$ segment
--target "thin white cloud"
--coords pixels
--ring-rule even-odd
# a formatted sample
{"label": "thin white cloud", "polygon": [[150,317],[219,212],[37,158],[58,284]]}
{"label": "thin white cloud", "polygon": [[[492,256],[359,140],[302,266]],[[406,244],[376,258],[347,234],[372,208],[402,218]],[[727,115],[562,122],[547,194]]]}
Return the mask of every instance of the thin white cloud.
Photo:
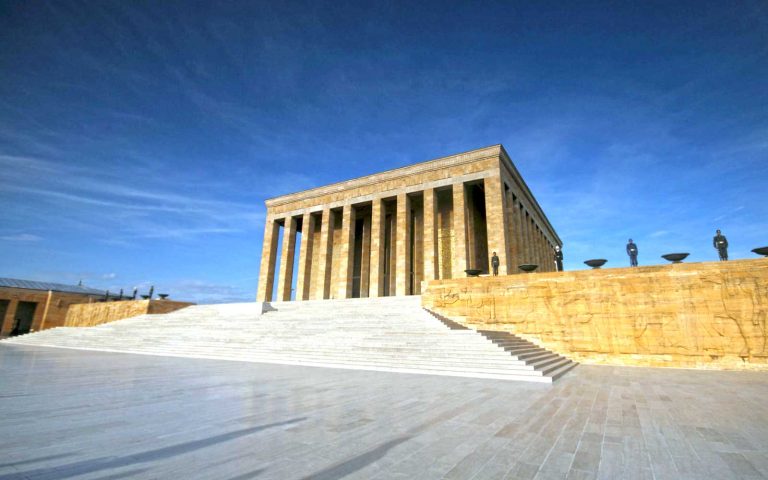
{"label": "thin white cloud", "polygon": [[[107,241],[114,245],[129,246],[126,240],[138,238],[160,238],[189,239],[203,235],[239,233],[260,228],[263,221],[263,206],[254,197],[253,202],[229,199],[232,193],[242,196],[238,189],[229,185],[190,181],[169,177],[137,177],[140,181],[115,169],[98,170],[33,156],[9,155],[0,153],[0,167],[8,173],[8,181],[0,184],[0,194],[10,199],[7,204],[18,206],[4,212],[5,220],[15,219],[21,224],[33,217],[45,224],[56,222],[68,222],[80,231],[88,231],[96,241]],[[267,184],[285,185],[265,179]]]}
{"label": "thin white cloud", "polygon": [[0,240],[6,241],[19,242],[37,242],[42,240],[42,237],[32,234],[24,233],[20,233],[22,234],[18,234],[10,235],[0,236]]}

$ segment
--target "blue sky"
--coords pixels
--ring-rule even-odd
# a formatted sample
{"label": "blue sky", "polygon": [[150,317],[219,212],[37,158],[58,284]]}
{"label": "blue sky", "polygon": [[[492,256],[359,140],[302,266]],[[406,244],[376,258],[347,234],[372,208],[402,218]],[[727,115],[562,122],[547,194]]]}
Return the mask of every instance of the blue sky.
{"label": "blue sky", "polygon": [[608,258],[608,266],[626,266],[625,242],[630,236],[639,244],[641,264],[663,263],[660,254],[687,250],[692,262],[718,259],[710,241],[717,227],[729,237],[731,258],[753,258],[750,249],[768,244],[768,5],[764,2],[428,2],[157,2],[151,1],[31,2],[0,0],[0,276],[85,284],[112,290],[151,286],[174,297],[206,302],[253,300],[257,282],[266,198],[498,143],[503,143],[564,242],[565,269],[582,269],[587,258]]}

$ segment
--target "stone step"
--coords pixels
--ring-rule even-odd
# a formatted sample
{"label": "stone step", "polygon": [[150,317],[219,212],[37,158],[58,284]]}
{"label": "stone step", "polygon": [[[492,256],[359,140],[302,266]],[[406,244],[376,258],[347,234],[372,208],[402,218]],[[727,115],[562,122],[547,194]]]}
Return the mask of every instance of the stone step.
{"label": "stone step", "polygon": [[58,328],[7,340],[18,344],[200,358],[216,358],[228,360],[403,372],[549,382],[573,368],[571,361],[512,335],[501,332],[485,335],[444,317],[434,315],[420,307],[420,297],[388,297],[381,299],[362,299],[193,306],[164,315],[145,315],[88,328]]}
{"label": "stone step", "polygon": [[[494,368],[482,366],[460,366],[436,362],[422,362],[378,361],[374,358],[367,361],[355,361],[343,357],[333,358],[315,357],[304,355],[286,356],[264,355],[242,355],[233,356],[223,352],[209,351],[203,354],[196,352],[191,355],[187,352],[182,350],[144,349],[137,350],[102,347],[93,347],[86,350],[142,354],[151,355],[196,358],[213,358],[227,360],[266,363],[274,363],[309,364],[319,366],[333,366],[338,369],[347,366],[363,367],[368,366],[377,366],[391,369],[404,368],[428,371],[441,371],[470,373],[475,372],[500,375],[514,375],[529,378],[541,377],[542,373],[531,369],[519,368]],[[54,345],[59,348],[75,348],[59,345]],[[39,345],[43,346],[55,346],[53,345]]]}

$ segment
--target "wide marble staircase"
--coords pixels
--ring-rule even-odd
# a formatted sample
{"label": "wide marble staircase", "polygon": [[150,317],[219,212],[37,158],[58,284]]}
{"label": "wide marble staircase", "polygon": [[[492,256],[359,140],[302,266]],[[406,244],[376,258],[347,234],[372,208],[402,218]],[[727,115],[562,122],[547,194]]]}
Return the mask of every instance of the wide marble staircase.
{"label": "wide marble staircase", "polygon": [[362,299],[209,305],[193,306],[168,314],[139,316],[92,327],[77,328],[61,327],[0,341],[0,345],[26,345],[159,355],[326,367],[546,382],[552,382],[575,366],[573,362],[515,337],[484,334],[434,316],[420,307],[420,298],[414,296]]}

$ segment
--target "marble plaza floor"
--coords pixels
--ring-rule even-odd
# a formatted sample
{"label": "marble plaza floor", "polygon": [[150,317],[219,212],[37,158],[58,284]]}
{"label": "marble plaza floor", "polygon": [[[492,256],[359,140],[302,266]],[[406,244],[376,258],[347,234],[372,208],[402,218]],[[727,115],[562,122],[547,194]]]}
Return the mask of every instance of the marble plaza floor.
{"label": "marble plaza floor", "polygon": [[566,478],[747,479],[768,478],[768,373],[702,371],[580,366],[552,386],[519,382],[358,371],[0,345],[0,479],[108,479],[131,478],[186,479],[310,479],[361,478],[545,479]]}

